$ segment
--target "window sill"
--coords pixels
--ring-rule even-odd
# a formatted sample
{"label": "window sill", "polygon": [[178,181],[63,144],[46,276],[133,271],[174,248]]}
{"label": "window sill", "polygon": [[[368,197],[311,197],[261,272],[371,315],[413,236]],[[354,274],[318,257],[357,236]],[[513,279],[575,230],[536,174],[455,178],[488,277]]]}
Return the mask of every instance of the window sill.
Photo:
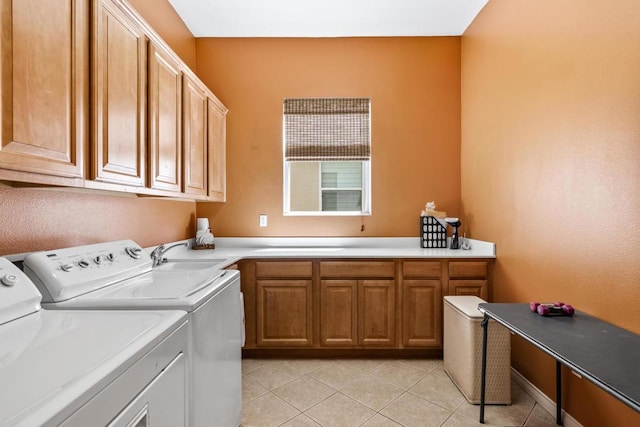
{"label": "window sill", "polygon": [[286,216],[312,216],[325,217],[348,216],[371,216],[371,212],[342,211],[293,211],[289,212],[284,212],[283,215]]}

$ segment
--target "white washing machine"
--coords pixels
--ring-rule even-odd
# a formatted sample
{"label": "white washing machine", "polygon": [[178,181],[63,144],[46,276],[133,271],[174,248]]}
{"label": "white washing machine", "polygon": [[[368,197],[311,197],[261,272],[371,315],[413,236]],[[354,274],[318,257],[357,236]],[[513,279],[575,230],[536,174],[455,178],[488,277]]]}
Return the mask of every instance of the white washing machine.
{"label": "white washing machine", "polygon": [[40,309],[41,295],[31,281],[14,265],[5,258],[0,258],[0,426],[40,426],[109,426],[186,426],[186,352],[187,340],[186,313],[181,311],[48,311]]}
{"label": "white washing machine", "polygon": [[241,350],[243,335],[243,308],[240,290],[239,272],[204,269],[195,271],[152,269],[151,258],[131,239],[29,254],[24,261],[24,270],[43,294],[43,309],[106,309],[157,310],[178,309],[188,312],[188,377],[189,427],[236,427],[240,425],[242,396],[241,377]]}

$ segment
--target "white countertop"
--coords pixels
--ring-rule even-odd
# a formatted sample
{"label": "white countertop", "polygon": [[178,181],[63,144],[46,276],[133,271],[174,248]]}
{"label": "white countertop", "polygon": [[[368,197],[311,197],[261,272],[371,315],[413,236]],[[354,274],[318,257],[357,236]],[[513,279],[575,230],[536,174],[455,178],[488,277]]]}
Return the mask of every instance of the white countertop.
{"label": "white countertop", "polygon": [[[221,268],[246,258],[389,258],[496,258],[495,243],[470,239],[466,239],[471,244],[471,250],[433,249],[421,249],[419,238],[332,238],[301,237],[289,238],[240,238],[215,238],[216,249],[206,250],[194,250],[183,247],[176,247],[167,252],[166,257],[169,261],[214,261]],[[191,238],[190,245],[194,243]]]}

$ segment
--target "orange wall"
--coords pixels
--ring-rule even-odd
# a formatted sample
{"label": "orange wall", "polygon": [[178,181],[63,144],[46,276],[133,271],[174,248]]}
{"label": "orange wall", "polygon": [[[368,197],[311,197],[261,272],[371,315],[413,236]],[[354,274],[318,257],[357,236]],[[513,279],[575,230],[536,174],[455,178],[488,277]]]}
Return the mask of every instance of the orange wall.
{"label": "orange wall", "polygon": [[182,59],[191,69],[195,70],[196,66],[196,54],[195,39],[184,23],[171,5],[168,0],[128,0],[129,2],[151,26],[164,40]]}
{"label": "orange wall", "polygon": [[[417,236],[419,212],[428,200],[435,200],[438,208],[456,216],[460,205],[460,37],[434,38],[234,39],[197,39],[198,75],[230,110],[227,117],[227,172],[228,194],[226,204],[197,203],[198,216],[209,216],[214,234],[221,236]],[[372,215],[367,217],[283,217],[282,100],[288,97],[372,97]],[[268,228],[260,228],[257,221],[260,213],[268,214]]]}
{"label": "orange wall", "polygon": [[[572,0],[491,0],[462,37],[462,124],[461,169],[464,218],[475,237],[496,242],[498,255],[495,271],[494,298],[497,302],[565,301],[586,312],[640,334],[640,108],[640,1],[630,0],[576,2]],[[619,426],[640,425],[640,415],[588,383],[565,372],[566,410],[585,426]],[[513,352],[513,365],[550,396],[554,396],[554,363],[524,342],[515,341]]]}
{"label": "orange wall", "polygon": [[0,187],[0,215],[2,219],[0,231],[0,255],[11,254],[87,244],[103,241],[125,239],[130,238],[143,246],[148,246],[192,237],[195,232],[195,203],[191,201],[178,201],[99,194],[71,192],[53,189],[5,188]]}

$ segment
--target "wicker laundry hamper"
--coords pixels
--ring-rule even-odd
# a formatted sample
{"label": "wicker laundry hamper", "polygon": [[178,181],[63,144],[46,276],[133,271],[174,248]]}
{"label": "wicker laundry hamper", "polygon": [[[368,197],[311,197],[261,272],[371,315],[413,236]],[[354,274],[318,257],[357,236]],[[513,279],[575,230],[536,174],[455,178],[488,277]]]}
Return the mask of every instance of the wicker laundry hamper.
{"label": "wicker laundry hamper", "polygon": [[[480,404],[482,352],[482,339],[483,333],[481,323],[483,319],[482,313],[477,309],[478,304],[487,302],[475,296],[444,296],[444,338],[443,349],[444,369],[463,394],[469,403]],[[487,366],[485,404],[511,404],[510,338],[510,334],[507,329],[491,320],[488,326]]]}

